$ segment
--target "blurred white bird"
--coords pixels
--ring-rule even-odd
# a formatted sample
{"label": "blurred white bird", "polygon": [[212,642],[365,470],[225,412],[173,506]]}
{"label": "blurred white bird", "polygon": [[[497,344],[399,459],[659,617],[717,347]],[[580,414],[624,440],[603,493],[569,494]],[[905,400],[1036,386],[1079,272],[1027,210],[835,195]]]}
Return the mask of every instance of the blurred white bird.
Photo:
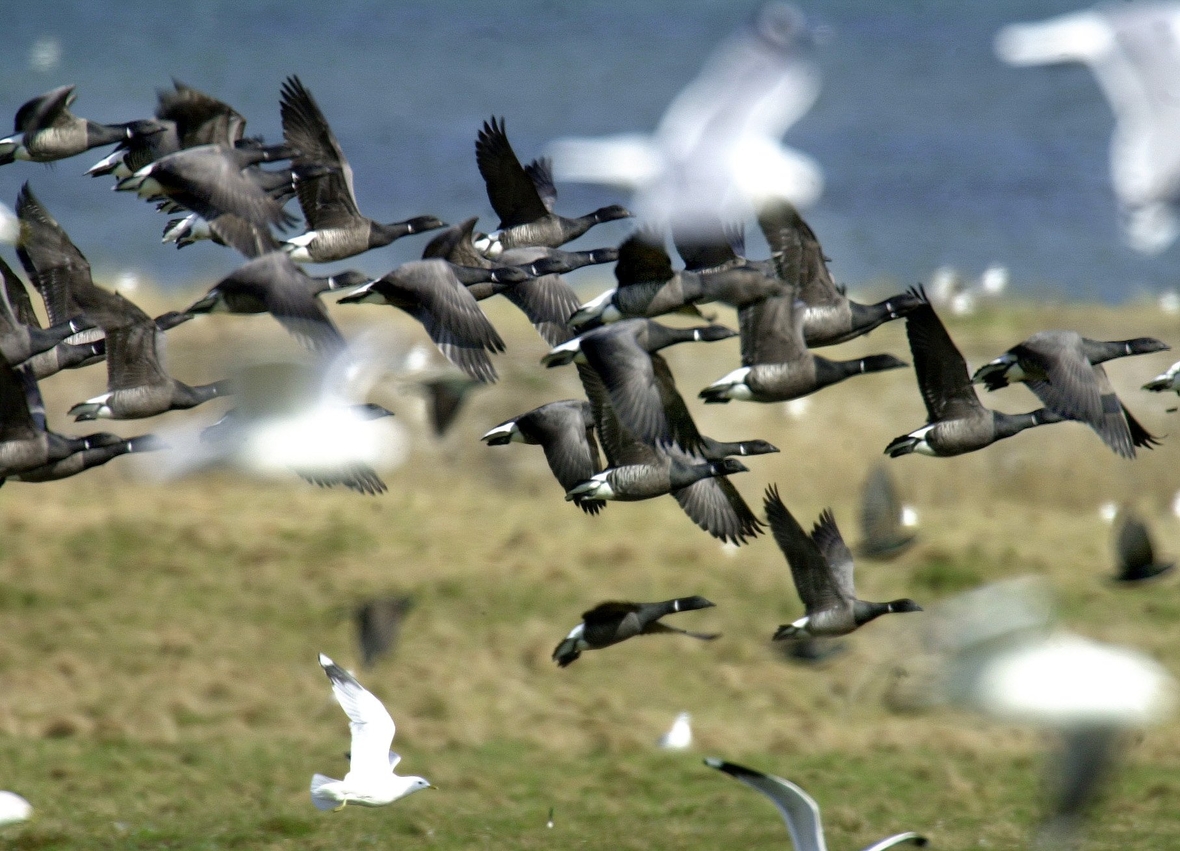
{"label": "blurred white bird", "polygon": [[310,786],[311,799],[316,808],[340,810],[348,803],[371,807],[383,806],[425,788],[435,788],[421,776],[397,776],[394,771],[401,758],[389,749],[395,733],[395,725],[387,710],[377,698],[361,686],[355,678],[321,652],[319,662],[332,683],[334,696],[349,717],[351,734],[350,770],[341,781],[318,774],[313,775]]}
{"label": "blurred white bird", "polygon": [[681,711],[676,717],[671,727],[658,741],[658,746],[663,749],[680,750],[688,749],[692,743],[692,733],[690,723],[690,713]]}
{"label": "blurred white bird", "polygon": [[18,794],[8,791],[0,791],[0,827],[19,823],[28,820],[32,813],[32,807],[28,801]]}
{"label": "blurred white bird", "polygon": [[1119,203],[1126,242],[1141,253],[1156,254],[1167,248],[1180,233],[1174,203],[1180,193],[1180,2],[1138,2],[1103,5],[1039,22],[1006,26],[996,35],[995,48],[1000,59],[1012,65],[1025,66],[1078,61],[1089,66],[1114,112],[1115,124],[1110,151],[1111,180]]}
{"label": "blurred white bird", "polygon": [[0,202],[0,242],[8,244],[15,244],[20,235],[20,230],[19,221],[11,209],[4,204]]}
{"label": "blurred white bird", "polygon": [[610,184],[635,189],[635,214],[649,221],[670,224],[678,236],[702,229],[711,235],[718,219],[744,219],[763,197],[782,197],[801,207],[812,204],[822,192],[823,178],[819,166],[810,158],[782,144],[781,137],[813,104],[820,89],[820,75],[806,53],[813,34],[796,7],[778,2],[763,5],[750,22],[716,47],[697,77],[682,90],[670,104],[653,135],[628,134],[596,139],[570,138],[553,141],[548,150],[557,180]]}

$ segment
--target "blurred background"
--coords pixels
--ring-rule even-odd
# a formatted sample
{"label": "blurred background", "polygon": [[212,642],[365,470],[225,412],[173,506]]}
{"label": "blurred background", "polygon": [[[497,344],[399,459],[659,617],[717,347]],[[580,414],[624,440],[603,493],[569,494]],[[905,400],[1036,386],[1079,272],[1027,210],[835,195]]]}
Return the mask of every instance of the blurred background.
{"label": "blurred background", "polygon": [[[473,140],[480,123],[493,114],[506,116],[509,136],[522,158],[533,158],[554,138],[650,131],[717,42],[757,8],[755,2],[655,1],[631,4],[506,0],[495,8],[453,0],[425,3],[341,2],[327,9],[316,3],[134,2],[112,6],[51,0],[7,23],[0,55],[0,104],[8,115],[27,99],[60,84],[77,83],[76,113],[98,121],[124,121],[152,114],[156,90],[174,76],[231,104],[250,120],[246,132],[279,140],[278,90],[283,77],[297,73],[318,99],[353,166],[361,210],[384,222],[429,212],[451,222],[479,212],[483,230],[495,225],[474,161]],[[1078,63],[1031,69],[1010,68],[996,58],[992,40],[1001,26],[1078,10],[1077,0],[999,0],[981,5],[911,1],[818,0],[803,9],[819,35],[813,58],[823,77],[817,104],[786,134],[785,142],[820,163],[826,188],[808,217],[833,259],[836,279],[854,286],[882,280],[908,287],[948,264],[972,279],[993,263],[1006,266],[1017,293],[1115,302],[1176,287],[1176,247],[1152,258],[1136,253],[1121,241],[1108,164],[1113,115],[1090,71]],[[132,274],[170,285],[211,283],[238,259],[207,244],[176,250],[158,243],[162,222],[145,204],[110,195],[110,180],[79,177],[103,151],[51,166],[0,170],[0,197],[11,204],[21,182],[29,179],[103,277]],[[579,211],[617,200],[619,193],[600,187],[563,184],[561,209]],[[421,247],[399,244],[358,259],[363,270],[381,275]],[[597,230],[592,238],[605,245],[627,231],[619,224]]]}

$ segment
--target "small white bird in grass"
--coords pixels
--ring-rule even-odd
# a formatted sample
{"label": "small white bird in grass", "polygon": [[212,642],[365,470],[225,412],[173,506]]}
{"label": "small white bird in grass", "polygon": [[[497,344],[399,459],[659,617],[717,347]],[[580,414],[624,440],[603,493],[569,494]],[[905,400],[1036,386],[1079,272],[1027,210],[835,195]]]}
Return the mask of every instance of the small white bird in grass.
{"label": "small white bird in grass", "polygon": [[0,791],[0,827],[23,822],[29,819],[32,813],[32,807],[28,801],[18,794],[7,791]]}
{"label": "small white bird in grass", "polygon": [[393,771],[402,757],[389,750],[395,731],[395,724],[382,703],[347,672],[321,652],[319,662],[330,679],[335,697],[350,719],[351,740],[350,770],[341,781],[314,773],[310,786],[311,800],[318,809],[339,811],[348,803],[372,807],[384,806],[424,788],[436,788],[421,776],[397,776]]}
{"label": "small white bird in grass", "polygon": [[658,741],[658,746],[664,749],[683,750],[691,746],[693,738],[690,723],[690,713],[681,711],[677,716],[670,729]]}

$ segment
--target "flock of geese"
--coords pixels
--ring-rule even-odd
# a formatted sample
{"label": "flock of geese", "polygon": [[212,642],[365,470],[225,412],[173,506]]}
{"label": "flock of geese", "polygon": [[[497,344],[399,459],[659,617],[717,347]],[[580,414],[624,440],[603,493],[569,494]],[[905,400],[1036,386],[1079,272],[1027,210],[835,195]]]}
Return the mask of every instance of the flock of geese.
{"label": "flock of geese", "polygon": [[[476,134],[476,162],[500,224],[491,234],[477,231],[475,217],[452,227],[430,215],[384,224],[360,213],[348,160],[312,93],[293,75],[281,89],[282,143],[244,136],[245,119],[225,103],[178,82],[160,93],[155,117],[107,126],[73,116],[74,87],[66,85],[27,102],[16,113],[14,135],[0,141],[0,162],[50,162],[114,143],[116,150],[89,169],[169,213],[163,239],[181,247],[206,238],[239,251],[247,260],[186,309],[152,318],[128,299],[94,284],[87,260],[26,183],[16,199],[18,258],[44,305],[49,327],[41,327],[24,283],[0,258],[6,291],[0,305],[0,479],[43,481],[74,475],[120,455],[163,448],[150,433],[129,439],[98,431],[75,439],[50,431],[37,383],[60,371],[106,361],[108,390],[69,409],[76,420],[140,419],[195,406],[234,391],[227,381],[192,387],[168,375],[160,359],[163,334],[203,313],[270,314],[323,362],[350,356],[347,343],[319,298],[327,292],[344,292],[339,304],[375,303],[398,308],[417,320],[443,355],[473,382],[495,382],[494,356],[506,348],[478,301],[502,294],[521,310],[551,349],[543,366],[575,365],[586,397],[554,401],[498,424],[482,436],[490,447],[517,442],[540,446],[567,499],[592,516],[611,502],[673,496],[693,522],[720,541],[743,545],[769,528],[788,563],[806,614],[775,631],[774,640],[798,642],[844,635],[885,614],[922,611],[914,600],[862,601],[855,595],[852,554],[829,510],[807,532],[771,484],[764,493],[764,524],[728,479],[748,469],[741,459],[779,450],[764,439],[722,441],[700,433],[661,351],[672,345],[740,338],[741,365],[698,391],[705,404],[797,400],[853,376],[909,367],[890,353],[837,361],[816,352],[903,319],[928,421],[884,447],[892,458],[911,453],[946,457],[976,451],[1030,428],[1072,420],[1087,423],[1111,450],[1128,459],[1158,443],[1114,393],[1103,363],[1169,348],[1154,338],[1094,341],[1071,331],[1041,331],[971,373],[921,286],[872,305],[853,302],[831,277],[817,236],[788,201],[771,198],[759,203],[756,219],[772,253],[765,261],[745,257],[741,232],[719,220],[670,236],[685,266],[675,269],[659,227],[644,225],[617,247],[571,252],[560,247],[602,223],[631,216],[614,204],[573,219],[559,214],[551,164],[543,158],[522,165],[509,142],[503,120],[491,119]],[[310,789],[315,806],[382,805],[430,785],[423,778],[397,776],[390,714],[350,674],[320,655],[337,699],[352,721],[351,771],[340,782],[317,774]],[[677,633],[708,641],[718,636],[668,627],[665,616],[715,605],[701,596],[646,603],[606,601],[589,610],[552,653],[558,666],[640,634]],[[433,234],[421,256],[376,279],[351,271],[317,278],[299,264],[339,261],[420,232]],[[793,784],[727,763],[709,763],[773,797],[795,834],[816,804]],[[388,646],[410,601],[399,597],[359,612],[366,664]],[[561,276],[583,266],[613,263],[617,286],[583,305]],[[1024,382],[1044,406],[1012,416],[984,407],[974,387],[997,389]],[[675,328],[654,321],[667,313],[698,317],[707,302],[735,308],[739,330],[710,323]],[[385,486],[371,469],[305,473],[310,480],[376,494]],[[913,540],[897,530],[891,502],[868,554],[887,558]],[[1180,389],[1179,364],[1146,386],[1153,390]],[[299,222],[285,207],[297,199],[305,230],[284,240],[276,236]],[[234,412],[206,431],[212,441],[228,432]],[[886,502],[894,499],[886,478],[874,486]],[[924,839],[906,833],[873,847]],[[824,847],[819,840],[795,838],[797,848]],[[390,414],[368,404],[365,416]]]}

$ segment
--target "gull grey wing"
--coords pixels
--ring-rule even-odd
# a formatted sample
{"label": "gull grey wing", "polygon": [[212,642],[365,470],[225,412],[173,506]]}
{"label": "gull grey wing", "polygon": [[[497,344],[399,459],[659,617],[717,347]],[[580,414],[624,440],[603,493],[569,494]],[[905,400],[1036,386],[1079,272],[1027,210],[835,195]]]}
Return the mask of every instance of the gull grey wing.
{"label": "gull grey wing", "polygon": [[787,780],[714,758],[706,758],[705,764],[724,772],[767,797],[779,811],[791,836],[795,851],[826,851],[819,806],[804,790]]}

